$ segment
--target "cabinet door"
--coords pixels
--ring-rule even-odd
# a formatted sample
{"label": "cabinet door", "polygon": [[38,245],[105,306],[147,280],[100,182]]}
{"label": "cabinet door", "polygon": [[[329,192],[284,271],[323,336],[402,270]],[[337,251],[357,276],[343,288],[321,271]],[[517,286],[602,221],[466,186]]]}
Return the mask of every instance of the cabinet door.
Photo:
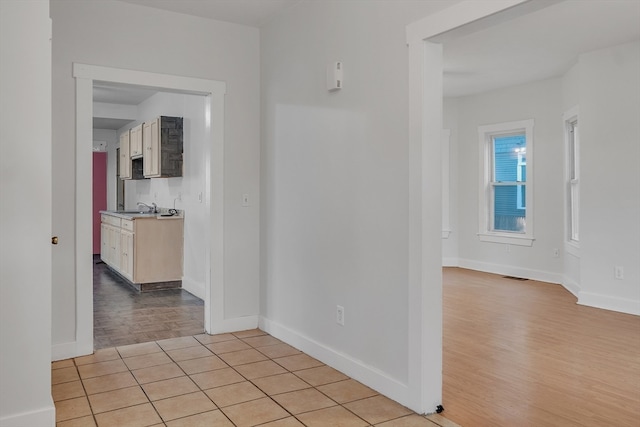
{"label": "cabinet door", "polygon": [[121,258],[120,253],[120,229],[113,226],[108,226],[109,253],[109,257],[110,265],[117,270],[120,270],[121,266],[120,265]]}
{"label": "cabinet door", "polygon": [[109,225],[102,223],[101,226],[101,253],[100,253],[102,262],[109,263],[109,252],[108,229]]}
{"label": "cabinet door", "polygon": [[160,127],[160,118],[159,118],[150,122],[145,122],[143,126],[143,172],[145,178],[160,176],[160,137],[159,133]]}
{"label": "cabinet door", "polygon": [[132,179],[132,167],[130,155],[130,131],[126,131],[120,135],[120,171],[119,169],[121,179]]}
{"label": "cabinet door", "polygon": [[142,155],[142,124],[135,127],[130,131],[130,158],[136,158]]}
{"label": "cabinet door", "polygon": [[126,278],[133,281],[133,272],[134,242],[134,233],[126,230],[121,230],[120,235],[120,273]]}

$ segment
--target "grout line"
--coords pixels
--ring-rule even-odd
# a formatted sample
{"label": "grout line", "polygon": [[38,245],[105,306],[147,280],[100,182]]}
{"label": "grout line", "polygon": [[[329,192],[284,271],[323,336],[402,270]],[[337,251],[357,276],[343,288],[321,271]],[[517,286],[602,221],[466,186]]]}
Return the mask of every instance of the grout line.
{"label": "grout line", "polygon": [[[125,359],[118,349],[119,346],[114,347],[115,353],[118,357],[113,359],[107,360],[95,361],[94,364],[119,360],[124,364],[129,374],[133,377],[135,382],[145,395],[147,402],[115,409],[103,413],[107,413],[150,403],[164,426],[169,421],[165,420],[161,415],[145,389],[144,385],[151,384],[161,381],[165,381],[177,378],[186,377],[195,385],[198,393],[203,393],[214,406],[216,410],[221,412],[229,422],[236,426],[236,425],[225,412],[224,408],[230,407],[262,399],[267,398],[288,414],[287,416],[266,422],[265,423],[281,420],[291,417],[304,425],[304,423],[297,416],[331,408],[340,407],[370,426],[373,425],[344,405],[360,401],[379,396],[384,396],[374,391],[375,395],[359,398],[341,404],[318,388],[325,385],[334,384],[350,380],[357,381],[350,377],[343,379],[321,384],[314,386],[295,373],[322,367],[329,366],[325,364],[295,370],[291,370],[276,361],[276,359],[282,359],[293,356],[302,355],[306,355],[306,353],[300,352],[296,354],[272,358],[266,355],[268,360],[245,363],[239,365],[231,366],[220,357],[219,354],[214,352],[206,346],[211,344],[205,344],[198,340],[195,335],[191,336],[198,344],[185,347],[173,348],[166,350],[161,346],[158,341],[152,341],[160,348],[160,352],[156,351],[150,353],[138,354],[129,357],[144,357],[162,352],[172,363],[178,367],[183,374],[178,377],[162,379],[142,384],[134,374],[133,376],[133,370],[125,363]],[[200,347],[207,349],[211,356],[216,356],[224,363],[225,367],[196,373],[189,375],[179,363],[194,360],[201,359],[209,356],[196,357],[192,359],[187,359],[179,361],[175,360],[168,352],[169,351]],[[330,400],[334,405],[328,407],[309,410],[298,414],[294,414],[278,402],[274,397],[281,395],[298,392],[305,390],[314,390]],[[236,403],[222,407],[217,404],[205,391],[240,383],[247,382],[255,387],[266,396],[258,398]],[[191,375],[207,372],[211,372],[226,368],[230,368],[241,377],[244,381],[213,387],[210,389],[204,389],[196,382],[192,379]],[[303,383],[308,387],[298,390],[287,391],[280,393],[270,394],[256,384],[253,380],[272,377],[287,374],[291,374]],[[235,368],[265,361],[270,361],[283,368],[286,373],[275,374],[271,374],[250,379]],[[96,415],[89,399],[89,395],[85,386],[84,379],[80,376],[79,367],[76,362],[76,358],[72,358],[73,366],[77,374],[83,388],[84,396],[88,403],[94,422],[98,425]],[[251,348],[263,354],[259,349],[280,344],[280,343],[266,345],[259,347],[255,347],[245,341],[248,338],[253,338],[257,336],[269,336],[268,334],[262,335],[251,336],[240,338],[233,334],[232,335],[238,340],[246,344]],[[204,411],[191,414],[178,418],[170,420],[173,421],[205,413],[210,411]],[[415,414],[415,411],[410,414],[382,421],[380,423],[401,419],[407,416]],[[164,399],[157,399],[161,401],[197,392],[181,393],[175,396],[171,396]],[[417,414],[436,426],[442,427],[441,425],[423,415]],[[144,369],[149,367],[167,365],[168,363],[160,365],[146,366],[137,369]],[[89,378],[87,380],[101,377],[112,373]],[[120,389],[127,388],[122,386]],[[81,417],[70,418],[76,419]]]}

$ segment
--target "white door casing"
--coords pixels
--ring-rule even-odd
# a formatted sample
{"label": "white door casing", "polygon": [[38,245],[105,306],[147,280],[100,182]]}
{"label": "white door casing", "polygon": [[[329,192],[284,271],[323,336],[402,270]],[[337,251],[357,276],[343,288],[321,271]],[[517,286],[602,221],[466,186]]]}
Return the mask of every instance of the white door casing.
{"label": "white door casing", "polygon": [[204,326],[207,333],[225,332],[224,317],[224,254],[223,250],[224,172],[223,164],[224,142],[224,98],[226,91],[226,83],[217,81],[73,63],[73,73],[76,83],[76,221],[75,263],[76,273],[76,341],[73,357],[93,353],[93,306],[91,241],[85,237],[91,234],[91,202],[92,198],[91,179],[92,173],[91,154],[93,103],[93,81],[139,86],[160,90],[165,90],[205,96],[205,139],[204,194],[205,216],[209,219],[202,235],[205,240],[205,273]]}

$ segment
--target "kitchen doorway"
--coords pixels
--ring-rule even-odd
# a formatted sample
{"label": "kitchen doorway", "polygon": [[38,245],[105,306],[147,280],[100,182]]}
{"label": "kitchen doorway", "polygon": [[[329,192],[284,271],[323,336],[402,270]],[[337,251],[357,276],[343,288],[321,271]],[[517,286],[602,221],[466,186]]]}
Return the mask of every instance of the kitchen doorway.
{"label": "kitchen doorway", "polygon": [[93,352],[93,287],[86,284],[92,283],[91,240],[82,237],[91,232],[91,221],[91,146],[81,141],[92,141],[93,85],[95,81],[110,84],[145,88],[170,92],[200,95],[204,97],[205,108],[204,167],[201,200],[204,207],[205,219],[200,235],[204,240],[204,321],[205,332],[212,333],[223,329],[224,302],[222,297],[224,285],[223,221],[224,195],[223,180],[224,176],[223,159],[224,134],[223,130],[224,114],[224,95],[227,87],[223,82],[87,65],[75,63],[73,72],[76,82],[76,181],[76,284],[76,354],[89,354]]}

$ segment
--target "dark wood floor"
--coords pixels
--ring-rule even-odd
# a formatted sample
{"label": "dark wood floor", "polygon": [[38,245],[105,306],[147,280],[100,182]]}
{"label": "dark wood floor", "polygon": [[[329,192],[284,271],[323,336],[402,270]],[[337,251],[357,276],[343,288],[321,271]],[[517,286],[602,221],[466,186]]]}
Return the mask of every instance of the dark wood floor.
{"label": "dark wood floor", "polygon": [[98,349],[199,334],[204,332],[204,305],[202,300],[181,289],[173,289],[139,293],[127,284],[96,257],[94,257],[93,281],[94,303],[94,348]]}
{"label": "dark wood floor", "polygon": [[496,275],[455,268],[445,268],[443,272],[444,281],[443,378],[443,404],[447,418],[465,427],[546,427],[640,427],[640,317],[577,305],[575,297],[559,285],[533,281],[516,281]]}

